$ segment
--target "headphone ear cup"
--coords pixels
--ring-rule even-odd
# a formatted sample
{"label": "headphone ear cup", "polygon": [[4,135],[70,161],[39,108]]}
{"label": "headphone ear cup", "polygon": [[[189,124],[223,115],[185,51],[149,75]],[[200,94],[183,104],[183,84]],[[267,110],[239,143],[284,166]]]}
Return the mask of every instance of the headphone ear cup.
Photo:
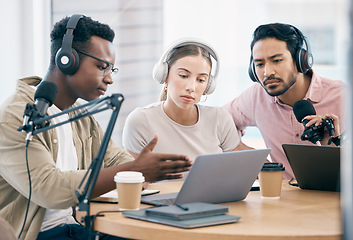
{"label": "headphone ear cup", "polygon": [[160,62],[156,63],[153,69],[153,73],[152,75],[154,80],[161,84],[165,83],[166,79],[168,75],[168,64],[165,62]]}
{"label": "headphone ear cup", "polygon": [[305,66],[304,65],[304,58],[305,52],[304,54],[305,49],[301,48],[297,51],[296,58],[296,64],[298,72],[304,73]]}
{"label": "headphone ear cup", "polygon": [[59,70],[65,74],[70,75],[74,74],[77,70],[79,66],[79,56],[76,50],[72,49],[72,51],[65,51],[61,48],[60,48],[57,53],[55,59],[56,65],[58,66]]}
{"label": "headphone ear cup", "polygon": [[213,93],[216,87],[216,82],[215,78],[211,75],[210,74],[207,87],[204,92],[203,94],[206,95],[206,94],[208,95]]}
{"label": "headphone ear cup", "polygon": [[314,61],[312,53],[308,51],[306,51],[305,58],[305,66],[307,70],[311,69],[313,66]]}
{"label": "headphone ear cup", "polygon": [[254,64],[252,60],[251,58],[248,70],[248,72],[250,79],[254,82],[258,82],[258,79],[256,73],[255,74]]}
{"label": "headphone ear cup", "polygon": [[304,49],[305,48],[300,48],[297,52],[296,64],[297,66],[298,71],[305,74],[306,73],[312,68],[313,64],[313,55],[309,52]]}

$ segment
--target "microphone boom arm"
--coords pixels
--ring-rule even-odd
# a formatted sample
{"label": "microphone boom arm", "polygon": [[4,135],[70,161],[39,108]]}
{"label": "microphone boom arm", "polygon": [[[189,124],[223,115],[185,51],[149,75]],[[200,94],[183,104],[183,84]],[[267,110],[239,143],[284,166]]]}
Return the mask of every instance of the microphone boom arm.
{"label": "microphone boom arm", "polygon": [[[71,108],[64,110],[59,113],[41,118],[37,120],[31,121],[26,125],[19,128],[18,131],[22,130],[28,133],[30,132],[34,135],[65,124],[71,122],[76,121],[84,117],[90,116],[97,113],[110,109],[113,109],[117,107],[120,109],[121,104],[124,99],[121,94],[111,94],[113,95],[98,99],[94,100],[84,104]],[[42,123],[46,123],[50,120],[59,116],[85,108],[88,108],[85,110],[83,110],[67,120],[56,124],[50,125]],[[94,106],[92,110],[88,109],[90,106]],[[102,105],[106,105],[105,107],[101,107]]]}
{"label": "microphone boom arm", "polygon": [[[118,98],[111,98],[110,103],[113,108],[113,111],[111,116],[99,149],[97,155],[91,164],[76,191],[76,195],[79,201],[77,208],[77,210],[84,211],[87,213],[84,219],[85,227],[93,230],[93,218],[90,214],[90,201],[91,197],[103,160],[107,148],[111,137],[116,120],[117,119],[121,104],[123,100],[123,96],[120,94]],[[97,112],[95,109],[93,112]]]}
{"label": "microphone boom arm", "polygon": [[[84,218],[85,227],[92,231],[93,227],[93,216],[90,216],[90,199],[99,173],[113,130],[121,105],[124,100],[123,94],[111,94],[113,95],[94,100],[76,107],[70,108],[56,114],[44,117],[34,121],[30,121],[16,130],[21,131],[25,131],[31,136],[62,125],[71,122],[76,121],[80,119],[109,109],[113,110],[107,127],[99,149],[96,157],[92,161],[83,178],[75,192],[79,202],[77,209],[81,211],[86,211],[86,215]],[[49,125],[49,121],[54,118],[81,109],[83,109],[68,120],[51,125]]]}

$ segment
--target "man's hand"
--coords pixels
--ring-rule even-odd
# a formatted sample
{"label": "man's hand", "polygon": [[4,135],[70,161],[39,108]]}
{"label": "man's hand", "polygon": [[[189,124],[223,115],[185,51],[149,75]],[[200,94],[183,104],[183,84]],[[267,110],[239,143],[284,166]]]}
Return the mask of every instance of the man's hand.
{"label": "man's hand", "polygon": [[142,172],[145,178],[146,182],[152,182],[169,179],[177,179],[182,178],[181,172],[189,171],[192,164],[189,159],[188,156],[175,154],[157,153],[152,152],[157,142],[158,138],[159,137],[155,136],[136,158],[134,162],[134,170]]}
{"label": "man's hand", "polygon": [[318,115],[311,115],[306,117],[307,121],[308,120],[310,121],[305,125],[308,127],[312,125],[319,126],[324,121],[321,119],[326,119],[331,118],[333,121],[334,127],[335,137],[340,135],[341,134],[340,129],[339,119],[336,115],[332,114],[326,114],[322,116]]}
{"label": "man's hand", "polygon": [[[328,132],[325,131],[324,137],[322,141],[320,142],[324,145],[328,145],[329,143],[329,139],[332,137],[336,137],[341,135],[340,128],[339,119],[336,115],[332,114],[326,114],[321,116],[319,115],[311,115],[306,117],[307,121],[308,119],[309,121],[306,125],[306,127],[308,127],[312,125],[318,126],[322,124],[323,123],[323,119],[327,119],[330,118],[333,120],[334,130],[334,136],[329,136]],[[333,145],[333,143],[330,144]]]}

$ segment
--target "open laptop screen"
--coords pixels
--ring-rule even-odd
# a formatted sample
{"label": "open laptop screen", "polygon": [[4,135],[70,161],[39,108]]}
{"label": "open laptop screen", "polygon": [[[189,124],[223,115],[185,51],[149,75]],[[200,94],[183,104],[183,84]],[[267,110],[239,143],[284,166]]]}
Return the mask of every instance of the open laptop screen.
{"label": "open laptop screen", "polygon": [[313,190],[336,191],[340,191],[340,147],[330,146],[304,145],[296,144],[281,144],[286,155],[294,174],[300,188],[305,189]]}

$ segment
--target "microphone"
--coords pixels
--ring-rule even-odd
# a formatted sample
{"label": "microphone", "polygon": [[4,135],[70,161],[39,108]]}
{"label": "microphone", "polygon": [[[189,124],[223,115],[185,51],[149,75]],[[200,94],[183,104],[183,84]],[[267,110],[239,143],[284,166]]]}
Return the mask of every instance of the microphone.
{"label": "microphone", "polygon": [[312,115],[316,115],[316,113],[315,109],[312,104],[312,103],[306,100],[298,100],[293,106],[293,111],[298,122],[304,123],[303,124],[305,128],[303,135],[301,137],[302,140],[308,140],[311,142],[320,146],[321,144],[320,142],[323,138],[324,125],[320,125],[318,126],[312,125],[308,127],[305,125],[310,121],[304,118],[307,116]]}
{"label": "microphone", "polygon": [[34,96],[35,102],[34,104],[27,103],[24,111],[24,115],[23,126],[19,127],[18,131],[25,131],[28,133],[26,139],[30,139],[31,135],[31,131],[35,128],[32,125],[33,121],[43,118],[46,114],[48,108],[54,103],[58,90],[56,83],[45,81],[41,82],[36,91]]}
{"label": "microphone", "polygon": [[36,111],[36,115],[32,117],[32,121],[36,120],[45,116],[46,113],[48,108],[54,103],[57,93],[58,89],[56,84],[52,82],[47,81],[43,81],[38,87],[36,91],[34,96],[35,102],[34,107]]}

